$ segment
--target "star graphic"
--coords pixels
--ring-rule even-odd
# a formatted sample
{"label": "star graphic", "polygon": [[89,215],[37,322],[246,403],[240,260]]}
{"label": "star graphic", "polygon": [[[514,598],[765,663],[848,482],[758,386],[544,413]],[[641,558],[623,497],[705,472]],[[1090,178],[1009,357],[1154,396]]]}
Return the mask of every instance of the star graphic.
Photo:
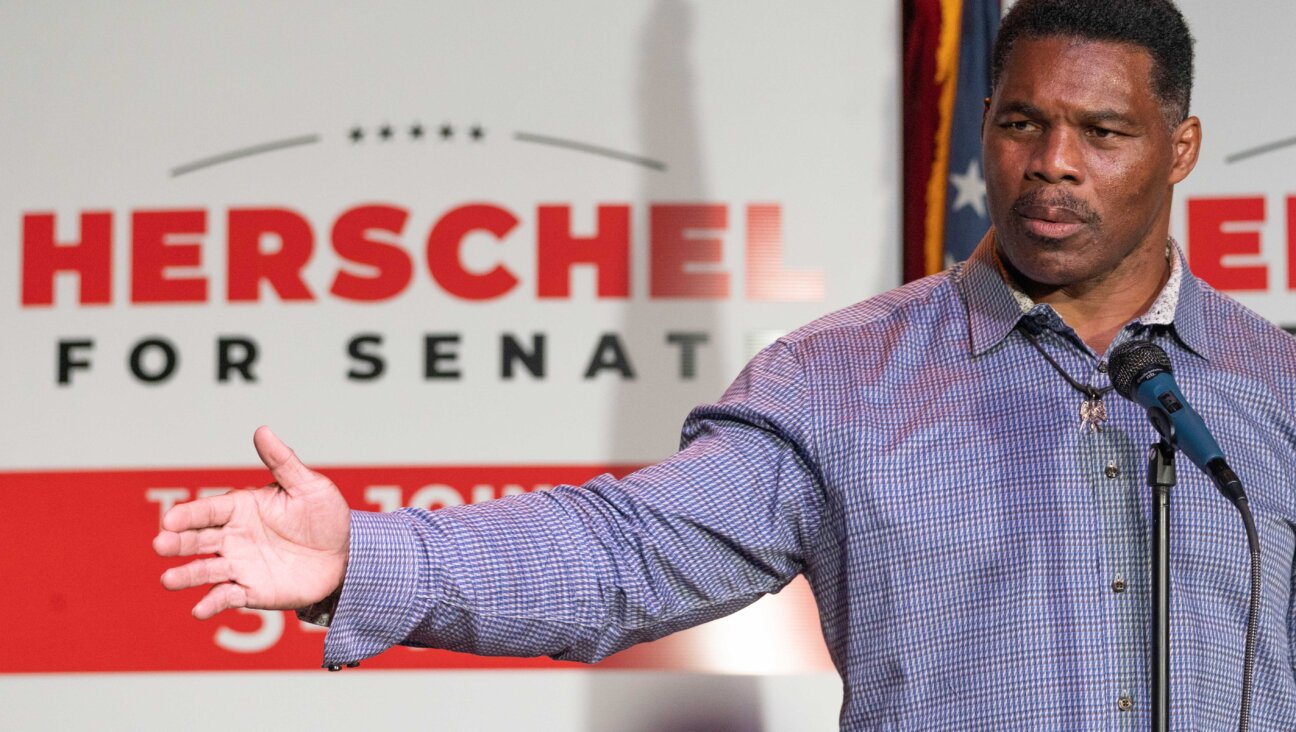
{"label": "star graphic", "polygon": [[474,125],[470,131],[470,135],[474,141],[481,141],[485,134],[485,132],[481,125]]}
{"label": "star graphic", "polygon": [[984,218],[986,214],[985,198],[986,194],[986,185],[979,169],[979,162],[974,156],[970,161],[966,172],[962,174],[954,174],[950,176],[950,182],[955,187],[956,193],[955,199],[950,208],[951,212],[957,212],[966,206],[971,207],[978,217]]}
{"label": "star graphic", "polygon": [[385,123],[379,130],[379,135],[384,141],[388,140],[392,137],[393,131],[391,126]]}
{"label": "star graphic", "polygon": [[363,129],[358,126],[351,128],[349,135],[353,143],[357,143],[363,140],[364,134]]}
{"label": "star graphic", "polygon": [[454,133],[453,128],[450,124],[446,123],[440,126],[439,133],[443,140],[448,140],[452,138]]}

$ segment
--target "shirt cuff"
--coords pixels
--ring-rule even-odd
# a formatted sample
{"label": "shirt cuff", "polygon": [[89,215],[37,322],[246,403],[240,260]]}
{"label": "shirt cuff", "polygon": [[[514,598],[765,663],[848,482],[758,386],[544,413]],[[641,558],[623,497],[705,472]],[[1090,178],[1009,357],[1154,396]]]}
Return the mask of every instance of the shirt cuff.
{"label": "shirt cuff", "polygon": [[399,513],[380,513],[352,511],[350,521],[351,530],[348,566],[324,644],[324,668],[354,664],[401,642],[410,635],[428,602],[419,602],[419,587],[428,587],[422,540],[409,518]]}

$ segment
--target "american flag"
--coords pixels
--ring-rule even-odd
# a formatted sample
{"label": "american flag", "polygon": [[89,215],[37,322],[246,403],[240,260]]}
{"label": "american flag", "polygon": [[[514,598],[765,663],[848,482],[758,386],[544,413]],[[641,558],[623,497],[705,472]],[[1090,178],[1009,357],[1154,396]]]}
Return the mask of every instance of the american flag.
{"label": "american flag", "polygon": [[1000,0],[905,0],[905,84],[905,281],[911,280],[939,271],[952,263],[966,259],[989,226],[979,132],[985,99],[990,94],[990,55],[1001,12]]}

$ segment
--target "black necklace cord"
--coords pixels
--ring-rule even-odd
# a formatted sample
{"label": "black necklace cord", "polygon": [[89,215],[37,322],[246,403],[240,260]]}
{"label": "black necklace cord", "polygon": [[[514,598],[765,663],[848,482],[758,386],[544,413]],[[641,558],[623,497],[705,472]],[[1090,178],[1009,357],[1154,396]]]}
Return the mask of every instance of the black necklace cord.
{"label": "black necklace cord", "polygon": [[1115,388],[1111,385],[1100,389],[1093,386],[1081,383],[1070,375],[1041,345],[1036,338],[1037,326],[1029,322],[1029,318],[1022,318],[1019,322],[1019,329],[1030,343],[1063,378],[1077,391],[1083,394],[1090,400],[1099,400],[1104,396]]}

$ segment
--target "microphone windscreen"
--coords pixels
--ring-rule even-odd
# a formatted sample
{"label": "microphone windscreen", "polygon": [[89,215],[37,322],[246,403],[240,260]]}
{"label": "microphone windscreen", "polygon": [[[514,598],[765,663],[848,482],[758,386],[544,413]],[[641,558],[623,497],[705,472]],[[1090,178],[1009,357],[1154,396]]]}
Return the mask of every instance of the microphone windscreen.
{"label": "microphone windscreen", "polygon": [[1164,350],[1150,341],[1138,340],[1131,340],[1120,345],[1114,349],[1109,359],[1109,374],[1115,390],[1126,399],[1134,400],[1134,391],[1140,382],[1149,374],[1155,372],[1173,373],[1170,359]]}

